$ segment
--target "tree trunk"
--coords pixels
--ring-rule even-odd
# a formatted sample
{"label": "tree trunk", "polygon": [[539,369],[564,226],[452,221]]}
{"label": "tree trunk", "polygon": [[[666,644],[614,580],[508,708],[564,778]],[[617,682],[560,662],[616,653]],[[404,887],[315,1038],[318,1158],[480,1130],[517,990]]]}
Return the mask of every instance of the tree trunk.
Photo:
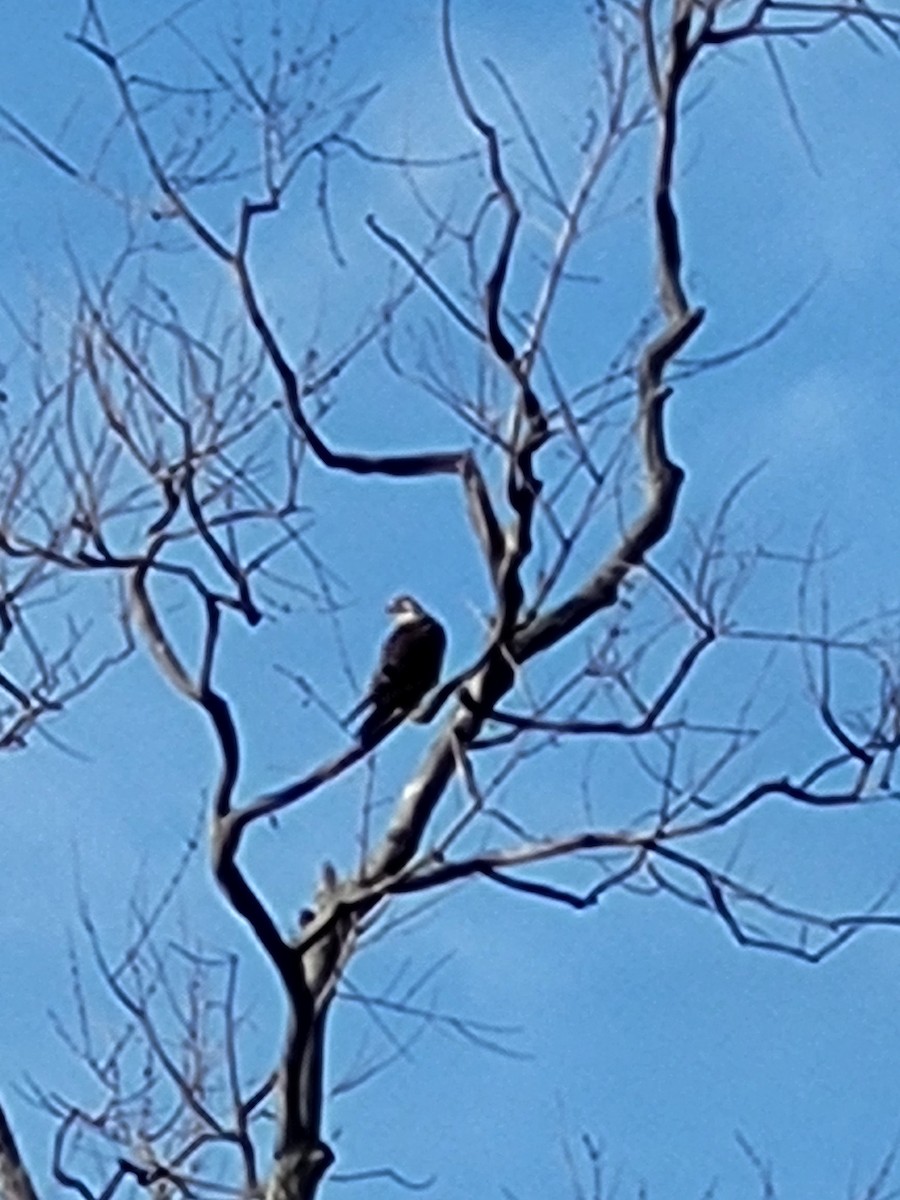
{"label": "tree trunk", "polygon": [[266,1189],[265,1200],[314,1200],[319,1185],[326,1171],[335,1159],[331,1150],[322,1143],[311,1143],[280,1154],[275,1160],[274,1168]]}
{"label": "tree trunk", "polygon": [[38,1200],[27,1171],[22,1164],[14,1138],[2,1106],[0,1106],[0,1200]]}

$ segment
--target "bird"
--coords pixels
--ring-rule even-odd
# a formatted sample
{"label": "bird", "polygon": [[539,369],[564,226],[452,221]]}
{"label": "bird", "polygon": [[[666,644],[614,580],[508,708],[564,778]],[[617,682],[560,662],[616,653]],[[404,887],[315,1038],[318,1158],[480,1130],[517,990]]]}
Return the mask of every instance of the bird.
{"label": "bird", "polygon": [[379,660],[367,693],[345,718],[345,723],[351,722],[367,709],[371,710],[354,735],[363,747],[368,748],[413,712],[423,698],[435,685],[439,679],[447,641],[446,634],[441,624],[412,596],[404,594],[393,598],[384,609],[393,619],[393,628],[382,645]]}

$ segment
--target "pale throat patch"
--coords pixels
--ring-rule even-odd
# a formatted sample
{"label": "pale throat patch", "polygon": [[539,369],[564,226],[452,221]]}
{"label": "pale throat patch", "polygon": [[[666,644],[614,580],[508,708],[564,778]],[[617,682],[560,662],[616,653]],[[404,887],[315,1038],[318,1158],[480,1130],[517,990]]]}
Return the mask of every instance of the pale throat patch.
{"label": "pale throat patch", "polygon": [[394,625],[403,625],[417,622],[421,619],[420,614],[412,612],[404,611],[399,613],[393,614]]}

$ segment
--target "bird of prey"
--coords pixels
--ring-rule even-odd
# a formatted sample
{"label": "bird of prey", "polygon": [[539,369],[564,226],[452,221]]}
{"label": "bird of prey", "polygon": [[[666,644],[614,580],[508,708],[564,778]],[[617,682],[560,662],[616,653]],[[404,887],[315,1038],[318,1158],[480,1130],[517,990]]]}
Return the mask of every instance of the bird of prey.
{"label": "bird of prey", "polygon": [[355,733],[362,747],[370,747],[413,711],[439,678],[446,645],[446,634],[440,623],[410,595],[402,595],[392,599],[385,610],[393,617],[394,627],[382,645],[379,662],[366,695],[346,718],[348,723],[367,709],[371,710]]}

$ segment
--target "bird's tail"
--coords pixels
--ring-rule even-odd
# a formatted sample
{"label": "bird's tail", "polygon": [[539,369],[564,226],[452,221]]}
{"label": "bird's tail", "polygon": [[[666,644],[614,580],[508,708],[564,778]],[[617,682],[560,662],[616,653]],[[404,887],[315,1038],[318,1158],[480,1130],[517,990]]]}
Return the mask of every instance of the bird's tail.
{"label": "bird's tail", "polygon": [[346,714],[342,720],[344,726],[348,725],[359,716],[373,703],[374,699],[373,695],[369,693],[351,710]]}
{"label": "bird's tail", "polygon": [[361,724],[355,735],[361,747],[367,750],[371,748],[381,741],[401,723],[404,717],[402,710],[394,708],[386,712],[382,709],[376,708]]}

